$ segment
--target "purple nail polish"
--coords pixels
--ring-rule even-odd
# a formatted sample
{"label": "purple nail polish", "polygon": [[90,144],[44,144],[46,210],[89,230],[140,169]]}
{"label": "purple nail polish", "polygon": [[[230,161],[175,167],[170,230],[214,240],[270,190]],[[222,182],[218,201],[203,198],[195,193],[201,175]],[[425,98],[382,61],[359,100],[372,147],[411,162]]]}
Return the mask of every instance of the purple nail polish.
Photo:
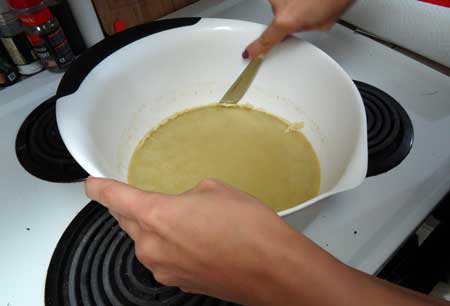
{"label": "purple nail polish", "polygon": [[245,59],[248,59],[249,58],[249,54],[247,50],[246,50],[242,53],[242,57]]}
{"label": "purple nail polish", "polygon": [[292,37],[291,35],[289,35],[285,36],[282,40],[282,42],[283,42]]}

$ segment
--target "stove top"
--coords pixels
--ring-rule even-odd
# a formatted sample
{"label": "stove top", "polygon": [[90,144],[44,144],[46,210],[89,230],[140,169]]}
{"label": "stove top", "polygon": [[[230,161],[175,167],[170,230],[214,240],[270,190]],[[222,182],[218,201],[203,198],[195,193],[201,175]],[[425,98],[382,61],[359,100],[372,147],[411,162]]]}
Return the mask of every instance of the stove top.
{"label": "stove top", "polygon": [[17,157],[22,166],[31,174],[41,179],[53,182],[74,182],[84,180],[88,175],[77,163],[70,154],[61,138],[56,121],[56,114],[55,110],[56,98],[50,98],[37,107],[25,120],[19,130],[16,140],[16,151]]}
{"label": "stove top", "polygon": [[412,148],[414,135],[413,126],[409,116],[400,104],[390,96],[381,90],[362,82],[354,81],[363,99],[366,112],[368,135],[368,170],[367,175],[368,177],[384,173],[392,169],[398,165],[404,160]]}
{"label": "stove top", "polygon": [[145,306],[149,305],[158,306],[230,306],[237,305],[201,295],[186,294],[176,287],[167,287],[160,284],[155,280],[151,273],[136,260],[133,242],[104,207],[97,203],[91,202],[79,213],[66,229],[54,252],[48,271],[45,292],[45,299],[46,305],[126,305]]}
{"label": "stove top", "polygon": [[[363,184],[354,190],[331,197],[298,214],[287,217],[288,222],[343,262],[368,273],[376,273],[408,236],[430,212],[450,187],[450,142],[441,136],[450,129],[450,78],[426,66],[370,39],[337,24],[330,33],[301,33],[301,37],[313,43],[331,56],[355,79],[378,88],[398,102],[409,116],[414,128],[414,144],[404,159],[390,171],[367,178]],[[89,201],[84,194],[82,183],[63,184],[46,181],[31,174],[23,168],[16,154],[16,136],[26,117],[44,101],[54,95],[61,76],[43,72],[16,85],[0,92],[0,171],[6,175],[0,176],[0,196],[1,200],[0,229],[3,247],[0,253],[0,305],[43,305],[52,277],[59,279],[66,277],[50,270],[48,276],[49,282],[46,287],[48,267],[54,265],[53,253],[62,247],[57,244],[72,222]],[[271,12],[266,0],[245,1],[241,0],[203,0],[171,16],[196,16],[233,18],[265,23],[270,22]],[[152,284],[150,288],[158,288],[157,284],[152,282],[151,275],[130,258],[132,251],[125,248],[125,239],[114,250],[119,252],[122,246],[138,282],[125,278],[113,281],[101,279],[104,286],[115,286],[132,283]],[[408,120],[404,118],[403,126],[398,130],[401,134],[408,130]],[[69,252],[77,252],[83,245],[74,243]],[[390,111],[402,116],[402,111],[394,107]],[[113,258],[118,253],[111,253],[111,267],[115,270]],[[68,263],[72,260],[71,256],[61,255]],[[139,291],[132,291],[140,296],[146,293]],[[119,290],[114,290],[115,294],[126,294]],[[54,300],[62,298],[55,295]],[[124,266],[119,269],[131,269]],[[83,276],[78,272],[74,276]]]}

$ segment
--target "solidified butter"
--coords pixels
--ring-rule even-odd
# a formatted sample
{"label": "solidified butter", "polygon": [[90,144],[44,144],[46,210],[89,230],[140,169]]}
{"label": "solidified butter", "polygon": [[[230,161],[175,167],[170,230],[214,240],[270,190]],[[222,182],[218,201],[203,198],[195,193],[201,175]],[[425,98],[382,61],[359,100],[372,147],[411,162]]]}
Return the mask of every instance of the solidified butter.
{"label": "solidified butter", "polygon": [[320,188],[320,165],[312,146],[299,130],[303,127],[303,123],[290,123],[283,119],[249,105],[234,105],[212,104],[182,111],[169,117],[148,133],[138,145],[130,161],[128,177],[129,183],[144,190],[175,194],[181,193],[192,188],[201,180],[207,178],[215,178],[223,181],[254,196],[276,211],[284,210],[306,201],[317,195]]}

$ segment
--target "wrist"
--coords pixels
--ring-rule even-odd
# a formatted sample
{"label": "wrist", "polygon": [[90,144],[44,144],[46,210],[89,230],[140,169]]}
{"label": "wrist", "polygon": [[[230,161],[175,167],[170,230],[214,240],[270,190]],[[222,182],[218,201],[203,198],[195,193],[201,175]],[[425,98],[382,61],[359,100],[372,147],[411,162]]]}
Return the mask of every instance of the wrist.
{"label": "wrist", "polygon": [[[338,283],[343,275],[349,272],[350,269],[341,263],[306,237],[292,229],[292,232],[282,241],[276,245],[272,245],[272,249],[267,253],[272,255],[270,259],[267,259],[268,264],[263,267],[265,277],[258,280],[259,285],[258,306],[296,306],[300,303],[306,305],[327,305],[327,301],[333,301],[333,290],[329,290]],[[326,290],[327,294],[323,294]]]}

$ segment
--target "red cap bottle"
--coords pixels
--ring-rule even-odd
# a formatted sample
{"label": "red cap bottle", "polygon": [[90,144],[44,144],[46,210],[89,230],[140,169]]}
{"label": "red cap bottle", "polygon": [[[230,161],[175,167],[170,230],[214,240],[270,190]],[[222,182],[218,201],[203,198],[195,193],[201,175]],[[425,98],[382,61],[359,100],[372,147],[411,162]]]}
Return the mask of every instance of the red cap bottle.
{"label": "red cap bottle", "polygon": [[7,1],[12,8],[18,10],[30,8],[38,5],[42,4],[43,1],[41,0],[7,0]]}
{"label": "red cap bottle", "polygon": [[56,18],[52,14],[48,7],[45,4],[43,0],[7,0],[11,7],[16,10],[17,15],[24,25],[29,40],[33,47],[35,52],[41,60],[42,64],[48,69],[52,71],[58,71],[65,70],[70,64],[74,60],[74,56],[66,37]]}

